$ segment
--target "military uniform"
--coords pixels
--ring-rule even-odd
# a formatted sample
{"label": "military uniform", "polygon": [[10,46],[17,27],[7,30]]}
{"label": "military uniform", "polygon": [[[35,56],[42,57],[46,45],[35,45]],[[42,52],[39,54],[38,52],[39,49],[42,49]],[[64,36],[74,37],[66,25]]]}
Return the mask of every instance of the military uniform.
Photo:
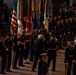
{"label": "military uniform", "polygon": [[2,59],[1,64],[2,62],[1,69],[1,74],[5,74],[6,62],[6,52],[5,45],[0,39],[0,55]]}
{"label": "military uniform", "polygon": [[73,28],[74,38],[76,35],[76,17],[73,17]]}
{"label": "military uniform", "polygon": [[[73,64],[73,75],[76,75],[76,45],[74,45],[74,52],[73,61],[74,59]],[[76,40],[75,41],[76,43]]]}
{"label": "military uniform", "polygon": [[70,35],[72,40],[74,36],[73,31],[74,31],[73,26],[74,26],[73,22],[72,17],[69,18],[69,22],[70,28],[69,26],[70,30]]}
{"label": "military uniform", "polygon": [[21,41],[21,44],[19,46],[20,54],[19,55],[18,66],[24,66],[23,63],[24,51],[24,46]]}
{"label": "military uniform", "polygon": [[61,21],[58,21],[56,27],[56,34],[58,41],[59,48],[62,48],[62,29],[61,31],[62,28],[60,22]]}
{"label": "military uniform", "polygon": [[47,71],[47,53],[43,53],[42,55],[41,53],[41,57],[39,61],[38,68],[38,75],[46,75]]}
{"label": "military uniform", "polygon": [[27,59],[29,54],[30,48],[30,40],[25,40],[25,44],[26,48],[24,52],[24,59]]}
{"label": "military uniform", "polygon": [[20,48],[21,50],[20,45],[20,40],[19,42],[18,40],[16,45],[14,45],[13,50],[13,69],[19,69],[17,66],[18,61],[20,53]]}
{"label": "military uniform", "polygon": [[61,32],[62,38],[61,36],[62,40],[61,43],[62,41],[62,46],[63,48],[66,44],[66,30],[65,32],[66,28],[63,18],[61,21]]}
{"label": "military uniform", "polygon": [[53,34],[54,29],[54,25],[52,20],[50,21],[49,22],[49,27],[48,25],[49,31],[50,32],[52,32]]}
{"label": "military uniform", "polygon": [[72,62],[73,58],[73,48],[69,46],[66,48],[65,55],[65,63],[67,63],[66,68],[67,66],[67,71],[66,69],[67,73],[66,75],[71,75]]}
{"label": "military uniform", "polygon": [[48,72],[51,60],[52,61],[53,61],[52,71],[55,71],[56,63],[56,41],[54,40],[54,36],[53,39],[48,42],[48,48],[47,46],[48,50],[48,53],[47,51],[48,57],[47,68],[47,72]]}
{"label": "military uniform", "polygon": [[11,65],[12,53],[12,41],[8,36],[8,39],[7,37],[5,41],[6,51],[6,71],[10,72],[11,70],[10,69]]}
{"label": "military uniform", "polygon": [[56,34],[58,40],[61,34],[61,28],[60,21],[57,21],[56,30]]}

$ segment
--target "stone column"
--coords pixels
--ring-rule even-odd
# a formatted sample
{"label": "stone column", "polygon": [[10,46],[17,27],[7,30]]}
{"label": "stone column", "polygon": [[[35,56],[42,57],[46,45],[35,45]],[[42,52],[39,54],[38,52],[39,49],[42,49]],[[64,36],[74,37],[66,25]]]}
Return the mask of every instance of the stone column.
{"label": "stone column", "polygon": [[70,0],[70,6],[72,6],[74,0]]}

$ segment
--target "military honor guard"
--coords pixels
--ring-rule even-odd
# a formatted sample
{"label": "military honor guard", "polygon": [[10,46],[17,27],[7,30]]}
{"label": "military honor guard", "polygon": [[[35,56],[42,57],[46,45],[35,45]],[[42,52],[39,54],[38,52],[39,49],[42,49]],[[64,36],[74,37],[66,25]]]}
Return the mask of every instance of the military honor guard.
{"label": "military honor guard", "polygon": [[0,41],[0,50],[1,62],[1,69],[0,73],[3,74],[7,74],[5,73],[6,63],[6,53],[5,42],[4,43],[5,39],[3,38],[1,38]]}
{"label": "military honor guard", "polygon": [[38,70],[38,75],[46,75],[47,71],[47,62],[48,58],[47,53],[43,53],[42,52],[41,57],[39,61]]}
{"label": "military honor guard", "polygon": [[17,41],[17,44],[14,45],[13,50],[13,67],[11,68],[16,69],[20,69],[16,66],[18,65],[18,61],[20,53],[21,48],[20,47],[21,41]]}
{"label": "military honor guard", "polygon": [[74,54],[73,58],[74,56],[73,61],[73,75],[76,75],[76,40],[74,40]]}
{"label": "military honor guard", "polygon": [[53,36],[51,36],[49,41],[48,42],[47,46],[48,45],[47,49],[48,47],[47,55],[48,53],[48,58],[47,67],[47,71],[48,73],[51,61],[53,61],[52,69],[53,73],[55,71],[56,63],[56,58],[57,50],[56,52],[57,46],[57,45],[56,41]]}
{"label": "military honor guard", "polygon": [[11,65],[12,53],[12,39],[8,36],[6,36],[5,44],[6,48],[6,70],[7,72],[11,72],[10,67],[11,69]]}
{"label": "military honor guard", "polygon": [[67,44],[68,45],[65,52],[65,75],[71,75],[72,66],[73,54],[74,54],[73,49],[73,44],[74,46],[73,41],[68,41]]}

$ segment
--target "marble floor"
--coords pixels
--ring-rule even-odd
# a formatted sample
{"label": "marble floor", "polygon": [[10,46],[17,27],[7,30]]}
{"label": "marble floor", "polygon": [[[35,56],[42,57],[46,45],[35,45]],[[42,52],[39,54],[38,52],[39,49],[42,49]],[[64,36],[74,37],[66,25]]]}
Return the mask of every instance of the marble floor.
{"label": "marble floor", "polygon": [[[47,75],[65,75],[65,70],[64,57],[64,52],[66,51],[62,50],[58,50],[60,51],[57,51],[57,58],[56,67],[56,71],[54,72],[51,71],[52,62],[50,65],[49,72],[48,71]],[[25,64],[26,61],[24,59],[24,63],[25,67],[18,67],[21,69],[12,69],[11,68],[12,72],[6,72],[6,75],[38,75],[38,67],[37,67],[35,72],[32,71],[32,66],[33,62],[30,62],[30,64]],[[2,74],[0,74],[0,75],[4,75]]]}

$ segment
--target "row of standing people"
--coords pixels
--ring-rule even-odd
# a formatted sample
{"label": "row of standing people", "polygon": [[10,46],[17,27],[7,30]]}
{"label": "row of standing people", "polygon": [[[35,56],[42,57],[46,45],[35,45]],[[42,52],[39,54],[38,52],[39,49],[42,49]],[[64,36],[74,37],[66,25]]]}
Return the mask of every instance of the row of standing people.
{"label": "row of standing people", "polygon": [[[11,37],[6,36],[6,38],[0,38],[0,55],[2,59],[1,72],[1,73],[5,74],[5,71],[11,72],[11,65],[13,69],[20,69],[16,66],[18,65],[19,66],[24,66],[23,63],[23,58],[26,59],[28,58],[30,47],[32,48],[32,46],[34,50],[30,52],[33,52],[32,57],[33,58],[32,61],[34,58],[34,63],[32,69],[33,71],[35,67],[36,68],[37,61],[40,56],[40,54],[45,53],[43,52],[47,52],[47,48],[51,49],[49,48],[51,47],[46,44],[49,44],[50,44],[50,41],[47,43],[47,39],[46,41],[42,34],[38,34],[37,36],[39,37],[37,39],[36,36],[33,43],[34,44],[30,46],[30,42],[27,40],[24,41],[25,37],[24,38],[22,37],[19,39],[18,40],[15,34],[14,38],[9,38]],[[49,65],[52,59],[50,57],[48,63],[48,67],[49,69]],[[53,47],[56,47],[55,43],[56,44],[54,40],[53,46],[52,43],[51,44]],[[54,62],[54,66],[53,70],[55,70],[55,59]],[[56,54],[56,50],[54,50],[55,55]],[[49,56],[50,54],[49,53],[51,52],[48,52]],[[55,56],[54,54],[53,56]]]}
{"label": "row of standing people", "polygon": [[49,27],[48,25],[49,31],[54,33],[54,35],[56,35],[59,40],[59,36],[61,35],[62,37],[66,35],[67,39],[68,40],[69,40],[68,36],[70,33],[70,39],[74,39],[73,38],[76,34],[76,17],[75,16],[73,17],[62,19],[61,14],[60,16],[60,20],[58,20],[56,16],[55,16],[53,20],[52,21],[52,17],[49,18]]}
{"label": "row of standing people", "polygon": [[[67,18],[63,19],[61,13],[60,15],[52,17],[47,18],[47,20],[46,21],[42,23],[41,22],[41,27],[39,27],[43,30],[41,31],[44,31],[45,34],[48,30],[48,33],[51,33],[49,32],[54,33],[52,34],[56,36],[58,40],[61,45],[61,47],[66,47],[66,44],[68,40],[70,40],[74,39],[74,38],[76,35],[76,17],[71,15],[70,17],[65,17]],[[48,27],[45,22],[46,22],[48,21]],[[46,28],[47,31],[45,31]]]}
{"label": "row of standing people", "polygon": [[[2,60],[1,62],[2,65],[1,65],[1,72],[2,74],[5,74],[5,71],[7,71],[7,72],[13,72],[11,71],[11,66],[13,69],[19,69],[19,67],[18,66],[25,66],[23,65],[23,58],[26,59],[28,58],[28,51],[30,50],[30,46],[29,45],[30,44],[30,41],[28,40],[26,41],[26,43],[22,42],[22,40],[17,38],[16,35],[13,38],[10,38],[9,36],[3,37],[3,38],[0,38],[0,56]],[[17,66],[17,65],[19,65]],[[29,47],[28,46],[29,46]],[[25,53],[25,54],[24,54]]]}
{"label": "row of standing people", "polygon": [[[47,73],[48,72],[51,60],[52,62],[53,60],[52,71],[55,71],[56,63],[56,59],[57,51],[58,41],[55,37],[51,37],[46,43],[44,41],[43,43],[44,37],[41,35],[39,35],[37,39],[34,41],[34,45],[35,57],[34,63],[32,69],[34,72],[37,64],[38,57],[39,58],[41,59],[41,57],[42,59],[41,54],[45,52],[45,54],[46,52],[48,57],[47,60],[47,64],[46,65],[47,65],[45,69],[46,69]],[[67,69],[65,67],[66,73],[66,75],[71,75],[71,69],[73,72],[73,75],[75,75],[76,74],[76,70],[75,72],[76,68],[76,41],[75,39],[73,43],[73,39],[71,42],[70,40],[66,43],[67,45],[65,52],[65,65],[66,65]],[[44,46],[43,44],[45,43],[46,47],[44,51],[44,49],[43,45]],[[73,66],[73,71],[72,69],[72,64]],[[67,63],[69,64],[67,66],[66,63]],[[42,64],[38,64],[41,65],[42,65]],[[39,71],[41,68],[40,66],[40,68]],[[44,64],[45,66],[45,62]]]}
{"label": "row of standing people", "polygon": [[[28,58],[28,57],[29,52],[27,51],[31,49],[27,49],[26,52],[24,52],[26,48],[25,47],[24,49],[23,41],[24,43],[23,39],[24,41],[23,37],[22,39],[19,39],[17,40],[16,36],[12,39],[8,37],[7,37],[4,39],[1,38],[0,45],[1,46],[0,49],[1,47],[0,51],[0,55],[2,58],[2,68],[1,66],[2,70],[1,68],[1,73],[4,73],[5,69],[5,68],[7,68],[6,71],[12,71],[10,70],[11,64],[12,60],[11,62],[12,56],[12,48],[13,46],[13,51],[14,55],[13,59],[14,61],[12,67],[14,69],[18,69],[17,64],[20,66],[24,66],[23,63],[23,56],[25,59]],[[58,39],[57,41],[56,37],[49,36],[52,37],[47,41],[44,36],[45,35],[38,33],[40,34],[37,34],[35,39],[33,41],[33,45],[31,45],[32,48],[33,46],[33,54],[32,54],[34,61],[32,69],[34,71],[36,67],[38,59],[41,59],[41,54],[43,53],[47,53],[48,58],[47,61],[47,69],[46,67],[47,72],[48,72],[50,64],[50,63],[53,59],[53,64],[52,71],[55,71],[56,63],[56,57],[57,49]],[[64,53],[67,55],[68,55],[66,52]],[[6,63],[7,63],[7,67],[6,67]],[[6,62],[7,57],[8,59]],[[29,48],[30,47],[31,46],[28,47],[27,48]],[[67,49],[66,51],[68,51]],[[13,42],[15,43],[12,43]],[[24,54],[25,53],[27,54]]]}
{"label": "row of standing people", "polygon": [[[55,71],[55,67],[56,67],[56,55],[57,55],[57,38],[56,37],[50,36],[50,38],[49,41],[47,41],[44,39],[44,36],[41,34],[38,35],[38,38],[34,40],[34,63],[33,63],[32,71],[35,71],[35,69],[37,65],[38,58],[40,60],[42,59],[42,56],[41,56],[43,53],[46,53],[48,58],[45,61],[48,63],[46,64],[46,68],[44,69],[45,70],[45,72],[43,72],[43,74],[41,74],[41,71],[40,70],[42,70],[41,68],[43,68],[43,67],[39,67],[39,70],[40,72],[39,72],[39,75],[43,75],[44,74],[45,75],[47,74],[45,72],[48,72],[51,61],[53,61],[52,71]],[[45,63],[43,64],[40,62],[41,64],[38,65],[45,65]],[[45,73],[45,74],[44,73]]]}
{"label": "row of standing people", "polygon": [[[44,47],[43,42],[43,36],[41,34],[37,37],[39,38],[34,41],[34,46],[35,50],[34,48],[35,54],[34,53],[35,57],[32,69],[34,72],[37,64],[38,59],[42,61],[39,62],[39,75],[46,75],[46,72],[48,72],[51,60],[52,61],[53,61],[52,67],[52,71],[55,71],[56,66],[56,62],[57,50],[57,39],[55,37],[51,37],[49,41],[46,42],[46,47],[47,47],[45,51],[44,52],[44,48],[43,45]],[[71,70],[73,74],[74,75],[76,74],[76,41],[75,39],[73,43],[73,39],[71,42],[70,39],[67,43],[67,46],[65,50],[65,57],[64,55],[65,59],[64,58],[65,66],[65,74],[67,75],[71,75]],[[46,59],[46,54],[45,57],[40,56],[44,53],[47,53],[47,57],[49,58]],[[73,68],[72,70],[72,66],[73,64]],[[42,59],[45,58],[46,60]],[[42,70],[43,68],[43,72]],[[42,66],[43,65],[45,66]]]}

